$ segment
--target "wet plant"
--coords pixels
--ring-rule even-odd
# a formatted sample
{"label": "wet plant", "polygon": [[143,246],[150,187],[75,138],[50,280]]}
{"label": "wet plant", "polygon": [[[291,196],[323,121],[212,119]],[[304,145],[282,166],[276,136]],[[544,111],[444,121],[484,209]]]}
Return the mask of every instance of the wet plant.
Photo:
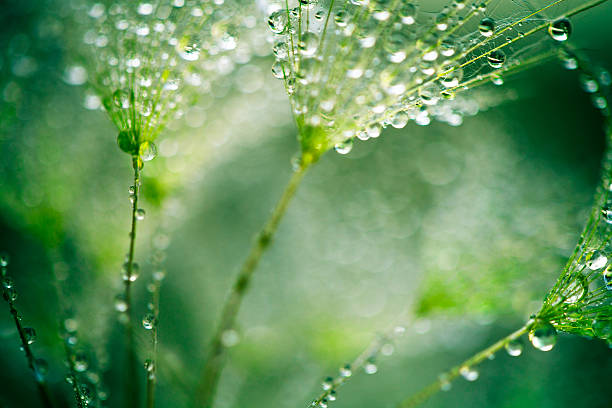
{"label": "wet plant", "polygon": [[185,108],[194,102],[198,96],[208,91],[215,78],[231,70],[233,63],[225,54],[236,49],[238,33],[248,15],[240,2],[226,2],[222,6],[204,1],[190,1],[176,0],[171,2],[162,1],[146,2],[123,2],[77,3],[74,11],[76,21],[81,28],[84,48],[79,44],[77,49],[82,51],[82,65],[74,65],[67,69],[65,79],[69,84],[79,85],[87,82],[92,92],[86,99],[86,106],[91,109],[102,107],[118,130],[117,143],[120,149],[130,156],[133,170],[133,182],[128,191],[131,204],[131,224],[128,249],[121,273],[125,291],[117,297],[116,308],[121,314],[120,319],[125,325],[128,360],[126,387],[126,406],[139,405],[139,396],[133,383],[137,377],[137,361],[134,336],[131,321],[132,300],[131,287],[139,275],[139,265],[135,261],[135,253],[137,226],[145,217],[145,210],[139,206],[143,164],[157,156],[155,140],[171,119],[181,118]]}
{"label": "wet plant", "polygon": [[405,408],[417,406],[439,391],[450,389],[451,382],[460,376],[469,381],[475,381],[479,376],[476,366],[504,348],[510,356],[520,356],[522,352],[522,345],[518,339],[527,334],[532,347],[544,352],[552,350],[556,343],[558,333],[565,333],[592,339],[604,340],[612,348],[612,279],[610,249],[612,235],[610,231],[610,193],[612,189],[612,123],[609,105],[611,78],[608,71],[594,66],[588,59],[567,46],[561,50],[565,68],[579,70],[582,88],[591,95],[594,106],[601,112],[605,119],[605,133],[607,148],[602,165],[602,176],[591,213],[574,251],[567,262],[557,281],[545,297],[541,309],[530,317],[522,327],[466,360],[459,365],[441,374],[437,380],[417,393],[398,404],[398,408]]}
{"label": "wet plant", "polygon": [[17,308],[16,301],[18,295],[13,281],[7,272],[9,262],[8,257],[4,255],[0,255],[0,278],[2,281],[2,294],[4,299],[7,303],[19,337],[21,350],[24,352],[27,362],[36,382],[37,389],[44,407],[49,408],[54,407],[47,384],[46,379],[48,368],[48,363],[43,358],[36,358],[32,350],[32,345],[36,340],[37,335],[35,328],[22,325],[22,317]]}
{"label": "wet plant", "polygon": [[462,124],[463,116],[477,114],[478,106],[470,95],[472,89],[485,84],[502,85],[505,77],[529,68],[559,54],[558,46],[571,36],[571,24],[568,18],[601,4],[606,0],[544,2],[537,8],[524,3],[507,5],[491,0],[472,5],[460,0],[441,6],[432,19],[431,13],[422,13],[415,2],[384,0],[365,1],[307,0],[297,2],[288,0],[268,5],[268,25],[274,36],[273,52],[276,58],[271,73],[283,82],[297,127],[300,152],[292,159],[293,173],[269,219],[256,237],[225,302],[198,388],[197,404],[211,408],[227,350],[222,338],[233,333],[236,317],[257,265],[270,244],[279,224],[307,170],[329,150],[348,155],[355,140],[378,138],[385,127],[403,128],[411,120],[422,126],[429,125],[433,119],[455,126]]}

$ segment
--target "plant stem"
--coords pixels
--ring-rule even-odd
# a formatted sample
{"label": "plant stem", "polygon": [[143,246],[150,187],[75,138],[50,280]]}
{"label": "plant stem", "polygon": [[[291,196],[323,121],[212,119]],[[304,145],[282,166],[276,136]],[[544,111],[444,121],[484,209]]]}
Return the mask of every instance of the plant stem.
{"label": "plant stem", "polygon": [[242,266],[223,307],[220,321],[218,325],[211,344],[211,348],[197,389],[195,402],[197,407],[212,408],[216,389],[226,355],[226,348],[222,342],[223,334],[229,330],[233,329],[236,318],[254,272],[263,254],[269,246],[281,220],[302,179],[310,164],[302,161],[302,165],[295,170],[274,210],[252,245],[248,255]]}
{"label": "plant stem", "polygon": [[126,408],[132,408],[140,406],[139,387],[137,386],[138,364],[135,347],[134,332],[132,324],[131,289],[134,261],[136,234],[136,226],[137,222],[136,215],[138,207],[138,203],[140,184],[140,175],[139,160],[138,156],[132,156],[132,162],[134,173],[134,182],[133,186],[134,190],[131,213],[131,230],[130,235],[129,250],[125,267],[124,286],[124,294],[126,307],[125,314],[127,320],[125,324],[126,358],[126,371],[127,377],[125,383],[124,395]]}
{"label": "plant stem", "polygon": [[[42,405],[46,408],[54,408],[49,390],[45,381],[37,372],[36,364],[36,360],[31,349],[23,326],[22,326],[19,314],[15,306],[14,299],[9,292],[9,290],[3,282],[3,296],[9,306],[9,310],[13,318],[21,342],[21,346],[26,356],[28,366],[34,374],[38,392],[42,401]],[[6,277],[6,265],[2,265],[0,277],[3,281]]]}
{"label": "plant stem", "polygon": [[152,298],[153,308],[154,322],[152,329],[152,353],[150,362],[151,366],[147,367],[146,388],[146,408],[154,408],[155,402],[155,392],[157,373],[158,357],[157,359],[158,351],[158,333],[159,311],[159,300],[161,281],[154,279],[153,300]]}
{"label": "plant stem", "polygon": [[477,353],[459,365],[441,374],[437,380],[406,399],[399,404],[396,408],[411,408],[419,405],[441,390],[460,375],[463,368],[470,368],[478,364],[506,346],[510,342],[520,337],[528,332],[531,326],[532,320],[519,329],[498,341],[492,345]]}
{"label": "plant stem", "polygon": [[67,361],[69,368],[69,375],[72,380],[72,386],[76,403],[78,408],[85,408],[83,398],[78,382],[77,374],[74,365],[73,354],[66,342],[64,340],[64,344]]}

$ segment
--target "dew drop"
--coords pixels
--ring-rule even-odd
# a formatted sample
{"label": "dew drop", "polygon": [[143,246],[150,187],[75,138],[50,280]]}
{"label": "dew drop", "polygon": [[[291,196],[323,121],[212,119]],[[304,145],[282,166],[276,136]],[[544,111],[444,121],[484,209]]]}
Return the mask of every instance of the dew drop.
{"label": "dew drop", "polygon": [[0,258],[0,267],[7,267],[9,262],[8,256],[4,255],[1,255]]}
{"label": "dew drop", "polygon": [[325,392],[326,391],[330,390],[333,386],[333,378],[331,377],[327,377],[322,383],[322,388]]}
{"label": "dew drop", "polygon": [[221,343],[222,343],[224,347],[232,347],[238,344],[240,340],[240,339],[239,335],[237,331],[232,329],[228,329],[223,332],[221,338]]}
{"label": "dew drop", "polygon": [[391,126],[395,128],[404,128],[408,122],[409,118],[409,114],[404,111],[400,111],[395,115],[391,121]]}
{"label": "dew drop", "polygon": [[551,37],[552,38],[557,41],[562,42],[567,40],[571,34],[572,29],[570,21],[564,18],[554,22],[550,24],[548,28],[548,32]]}
{"label": "dew drop", "polygon": [[608,290],[612,290],[612,264],[610,264],[603,272],[603,277],[604,283],[606,287]]}
{"label": "dew drop", "polygon": [[305,57],[313,57],[315,54],[318,46],[319,40],[318,36],[311,32],[307,32],[302,35],[300,40],[298,44],[298,49],[301,55]]}
{"label": "dew drop", "polygon": [[41,358],[35,360],[34,369],[36,380],[41,383],[45,381],[48,373],[48,365],[47,361]]}
{"label": "dew drop", "polygon": [[352,372],[350,364],[346,364],[340,368],[339,373],[341,377],[350,377],[352,374]]}
{"label": "dew drop", "polygon": [[378,371],[378,367],[376,365],[373,361],[368,361],[364,366],[364,372],[367,374],[374,374]]}
{"label": "dew drop", "polygon": [[529,339],[533,346],[537,349],[543,351],[551,351],[556,343],[557,335],[556,329],[548,322],[542,320],[538,320],[531,329],[529,333]]}
{"label": "dew drop", "polygon": [[492,18],[485,18],[480,21],[480,22],[478,27],[480,34],[486,37],[490,37],[493,35],[495,28],[495,24]]}
{"label": "dew drop", "polygon": [[467,366],[462,366],[459,371],[462,377],[468,381],[472,382],[477,380],[479,376],[479,372],[474,369]]}
{"label": "dew drop", "polygon": [[403,24],[410,25],[414,24],[416,20],[417,9],[415,5],[408,2],[402,1],[398,11],[400,18]]}
{"label": "dew drop", "polygon": [[151,330],[155,327],[156,323],[156,319],[154,314],[149,313],[144,316],[142,320],[142,324],[145,330]]}
{"label": "dew drop", "polygon": [[505,346],[506,351],[509,355],[514,357],[519,356],[521,355],[523,350],[523,346],[521,342],[517,339],[508,342]]}
{"label": "dew drop", "polygon": [[337,153],[344,155],[348,154],[352,149],[353,145],[353,139],[351,138],[342,142],[335,144],[334,149]]}
{"label": "dew drop", "polygon": [[138,6],[137,10],[138,14],[143,15],[150,15],[153,11],[153,5],[150,3],[140,3]]}
{"label": "dew drop", "polygon": [[88,360],[86,355],[82,352],[77,352],[72,358],[75,371],[79,372],[83,372],[87,370],[89,366]]}
{"label": "dew drop", "polygon": [[499,50],[495,50],[487,55],[487,61],[490,66],[495,69],[501,68],[505,62],[506,57],[504,53],[503,52]]}
{"label": "dew drop", "polygon": [[115,298],[115,302],[114,304],[115,308],[118,312],[123,313],[127,311],[128,307],[127,303],[123,295],[117,295]]}
{"label": "dew drop", "polygon": [[150,141],[145,141],[139,145],[139,155],[142,160],[146,162],[146,161],[150,161],[154,159],[157,155],[157,148],[154,142]]}
{"label": "dew drop", "polygon": [[277,60],[273,63],[271,70],[273,76],[278,79],[283,79],[285,75],[283,70],[283,66],[281,61]]}
{"label": "dew drop", "polygon": [[268,19],[268,23],[269,27],[273,33],[278,34],[282,33],[286,29],[288,20],[287,15],[285,10],[279,10],[274,12],[270,15]]}
{"label": "dew drop", "polygon": [[[146,214],[144,209],[140,208],[136,210],[135,215],[136,219],[140,221],[144,220]],[[135,263],[134,265],[136,265]]]}
{"label": "dew drop", "polygon": [[36,341],[37,335],[35,329],[31,327],[25,327],[24,329],[23,327],[24,337],[28,345],[32,344]]}
{"label": "dew drop", "polygon": [[607,263],[608,259],[602,252],[598,251],[594,251],[592,254],[590,259],[586,262],[586,266],[590,269],[593,270],[597,270],[603,268]]}

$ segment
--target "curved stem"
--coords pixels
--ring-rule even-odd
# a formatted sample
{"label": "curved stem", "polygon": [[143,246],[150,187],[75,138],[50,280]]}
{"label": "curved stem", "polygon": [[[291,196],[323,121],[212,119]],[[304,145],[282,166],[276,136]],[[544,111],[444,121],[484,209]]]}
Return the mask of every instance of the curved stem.
{"label": "curved stem", "polygon": [[[37,372],[36,364],[37,364],[35,357],[30,347],[26,333],[20,319],[19,313],[16,308],[14,301],[15,297],[10,294],[8,288],[3,283],[3,296],[9,306],[9,310],[13,318],[20,340],[22,348],[26,356],[28,366],[34,374],[38,392],[42,401],[42,405],[46,408],[54,408],[49,390],[45,381]],[[0,279],[5,279],[6,275],[6,267],[3,265],[1,269]]]}
{"label": "curved stem", "polygon": [[137,222],[136,215],[138,207],[138,203],[140,184],[140,175],[139,160],[138,156],[132,156],[132,162],[134,173],[133,196],[131,214],[131,227],[129,247],[125,268],[124,285],[124,295],[126,307],[125,312],[127,319],[125,326],[126,358],[126,376],[124,394],[126,408],[132,408],[140,406],[139,389],[137,384],[138,368],[138,363],[136,354],[134,333],[131,316],[132,309],[131,304],[131,287],[134,265],[134,261],[136,234],[136,226]]}
{"label": "curved stem", "polygon": [[498,341],[492,345],[477,353],[459,365],[441,374],[438,379],[415,394],[414,394],[398,404],[397,408],[409,408],[417,406],[422,403],[441,390],[460,375],[463,369],[468,368],[472,368],[506,346],[510,342],[522,336],[528,332],[531,326],[532,320],[519,329]]}
{"label": "curved stem", "polygon": [[220,321],[217,327],[199,384],[196,393],[196,406],[208,408],[212,407],[218,382],[226,355],[226,348],[223,343],[222,338],[224,333],[233,328],[241,304],[247,291],[252,276],[262,256],[269,246],[281,220],[303,177],[310,164],[303,161],[302,165],[294,172],[274,210],[252,245],[248,255],[242,266],[223,307]]}

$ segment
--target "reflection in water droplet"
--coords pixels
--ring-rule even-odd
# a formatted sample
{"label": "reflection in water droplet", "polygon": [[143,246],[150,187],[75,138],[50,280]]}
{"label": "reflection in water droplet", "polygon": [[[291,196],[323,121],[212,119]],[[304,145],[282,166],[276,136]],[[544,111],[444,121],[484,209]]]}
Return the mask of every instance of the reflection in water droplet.
{"label": "reflection in water droplet", "polygon": [[474,369],[467,366],[462,366],[459,371],[462,377],[471,382],[477,380],[479,376],[479,372]]}
{"label": "reflection in water droplet", "polygon": [[542,320],[538,320],[531,329],[529,333],[529,339],[533,346],[539,350],[544,351],[551,351],[556,343],[557,333],[555,328],[548,322]]}
{"label": "reflection in water droplet", "polygon": [[481,20],[481,21],[478,28],[480,33],[484,36],[487,37],[491,37],[493,34],[495,28],[495,24],[493,20],[490,18],[485,18]]}
{"label": "reflection in water droplet", "polygon": [[554,40],[562,42],[567,40],[571,34],[572,29],[571,24],[569,20],[564,18],[556,21],[550,24],[548,28],[548,33]]}
{"label": "reflection in water droplet", "polygon": [[508,354],[508,355],[516,357],[521,355],[523,350],[523,346],[521,342],[517,339],[509,341],[510,342],[506,343],[505,348]]}

